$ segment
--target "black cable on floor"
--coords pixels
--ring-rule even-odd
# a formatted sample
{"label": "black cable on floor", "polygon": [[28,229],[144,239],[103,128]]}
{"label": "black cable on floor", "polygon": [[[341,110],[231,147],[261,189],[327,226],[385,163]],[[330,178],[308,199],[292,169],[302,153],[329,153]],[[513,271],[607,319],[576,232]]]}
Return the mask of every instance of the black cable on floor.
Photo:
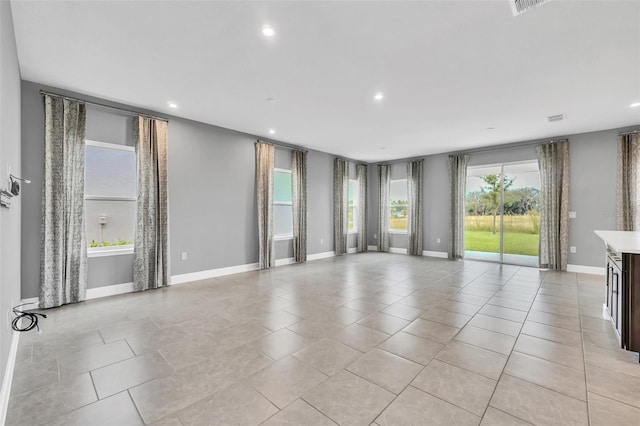
{"label": "black cable on floor", "polygon": [[[12,320],[11,325],[13,330],[21,332],[29,331],[36,328],[39,333],[40,331],[38,324],[38,317],[47,318],[47,315],[35,312],[25,312],[18,309],[23,306],[32,304],[34,303],[26,303],[13,307],[12,310],[16,317]],[[24,317],[26,325],[19,323]]]}

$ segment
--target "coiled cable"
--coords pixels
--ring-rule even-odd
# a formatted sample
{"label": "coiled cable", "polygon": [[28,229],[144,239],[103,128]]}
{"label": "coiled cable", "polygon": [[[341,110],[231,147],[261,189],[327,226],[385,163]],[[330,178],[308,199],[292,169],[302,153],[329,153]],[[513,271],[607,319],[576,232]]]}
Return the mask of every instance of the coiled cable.
{"label": "coiled cable", "polygon": [[[39,318],[37,317],[47,318],[47,315],[41,313],[35,312],[25,312],[17,308],[27,305],[34,304],[32,303],[26,303],[13,307],[12,310],[15,316],[11,323],[11,326],[13,330],[21,332],[30,331],[36,328],[39,333],[40,331],[38,323]],[[21,319],[25,319],[25,324],[21,323]]]}

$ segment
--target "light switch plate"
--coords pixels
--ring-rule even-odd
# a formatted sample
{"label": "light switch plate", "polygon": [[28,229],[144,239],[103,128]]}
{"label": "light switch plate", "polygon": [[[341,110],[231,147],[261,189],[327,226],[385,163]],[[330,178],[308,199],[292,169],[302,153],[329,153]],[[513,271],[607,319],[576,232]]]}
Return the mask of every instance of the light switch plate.
{"label": "light switch plate", "polygon": [[576,253],[576,248],[575,246],[571,246],[570,248],[570,252],[572,253]]}

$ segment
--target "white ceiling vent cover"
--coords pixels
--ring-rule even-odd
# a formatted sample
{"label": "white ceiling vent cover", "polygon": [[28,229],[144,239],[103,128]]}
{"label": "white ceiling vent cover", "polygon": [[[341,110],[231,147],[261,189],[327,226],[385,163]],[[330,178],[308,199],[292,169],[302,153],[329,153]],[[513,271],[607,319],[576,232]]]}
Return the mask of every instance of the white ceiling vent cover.
{"label": "white ceiling vent cover", "polygon": [[562,121],[566,118],[565,114],[560,114],[556,115],[548,116],[547,118],[549,122],[555,122]]}
{"label": "white ceiling vent cover", "polygon": [[514,16],[519,15],[527,11],[544,3],[551,1],[552,0],[510,0],[511,2],[512,9]]}

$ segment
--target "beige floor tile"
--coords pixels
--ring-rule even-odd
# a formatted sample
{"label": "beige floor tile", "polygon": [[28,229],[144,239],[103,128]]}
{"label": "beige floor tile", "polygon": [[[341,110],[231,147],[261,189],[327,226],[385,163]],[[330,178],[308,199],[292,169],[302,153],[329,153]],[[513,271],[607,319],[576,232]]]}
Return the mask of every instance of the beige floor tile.
{"label": "beige floor tile", "polygon": [[437,306],[438,309],[440,309],[460,313],[466,315],[472,316],[478,312],[481,308],[479,305],[471,304],[453,300],[446,300]]}
{"label": "beige floor tile", "polygon": [[469,304],[476,305],[480,307],[487,303],[490,297],[486,297],[462,293],[457,293],[449,297],[449,301],[450,300],[461,302]]}
{"label": "beige floor tile", "polygon": [[233,383],[243,379],[256,372],[272,364],[272,360],[257,349],[254,344],[250,343],[227,351],[218,356],[210,358],[207,362],[200,365],[216,382],[220,387],[226,387]]}
{"label": "beige floor tile", "polygon": [[611,330],[613,328],[610,320],[606,320],[601,318],[595,318],[583,316],[580,317],[582,328],[586,330],[607,331]]}
{"label": "beige floor tile", "polygon": [[482,426],[521,426],[530,425],[530,423],[524,421],[501,411],[496,409],[492,407],[488,407],[484,415],[480,424]]}
{"label": "beige floor tile", "polygon": [[29,362],[21,365],[16,363],[17,366],[13,373],[13,379],[11,391],[12,395],[18,394],[52,384],[58,383],[60,379],[58,359],[52,358],[37,362]]}
{"label": "beige floor tile", "polygon": [[304,337],[287,329],[282,329],[255,341],[255,347],[274,360],[278,360],[300,350],[305,346],[313,342],[313,340]]}
{"label": "beige floor tile", "polygon": [[497,381],[507,361],[507,356],[491,351],[457,341],[452,341],[443,348],[441,352],[437,354],[436,359],[479,374]]}
{"label": "beige floor tile", "polygon": [[293,403],[285,408],[262,424],[262,426],[299,426],[303,425],[326,426],[335,426],[336,424],[317,410],[299,398]]}
{"label": "beige floor tile", "polygon": [[579,305],[578,300],[574,298],[560,297],[547,294],[540,294],[536,297],[536,301],[551,304],[555,304],[563,306],[576,307]]}
{"label": "beige floor tile", "polygon": [[455,336],[455,340],[470,344],[476,346],[506,355],[508,355],[511,351],[515,342],[515,337],[468,325]]}
{"label": "beige floor tile", "polygon": [[170,416],[153,423],[149,426],[183,426],[183,424],[179,419],[177,416]]}
{"label": "beige floor tile", "polygon": [[547,303],[537,301],[531,306],[531,310],[545,312],[554,314],[558,315],[567,316],[575,318],[579,318],[580,313],[578,308],[569,306]]}
{"label": "beige floor tile", "polygon": [[530,294],[526,294],[518,292],[514,292],[507,290],[503,290],[496,293],[495,296],[500,298],[509,299],[527,302],[534,302],[535,296]]}
{"label": "beige floor tile", "polygon": [[366,352],[373,348],[387,339],[391,335],[380,332],[358,324],[353,324],[341,330],[332,338],[361,352]]}
{"label": "beige floor tile", "polygon": [[359,299],[355,299],[343,305],[344,307],[368,314],[379,311],[387,307],[389,304],[380,303]]}
{"label": "beige floor tile", "polygon": [[419,309],[399,303],[394,303],[381,311],[382,313],[387,314],[401,318],[410,321],[412,321],[420,316],[423,312],[423,310]]}
{"label": "beige floor tile", "polygon": [[194,365],[178,371],[169,376],[156,379],[130,389],[129,392],[146,424],[151,423],[176,412],[216,392],[219,388],[211,377],[198,366]]}
{"label": "beige floor tile", "polygon": [[492,297],[488,302],[489,305],[499,306],[507,308],[514,309],[522,311],[529,311],[531,304],[530,302],[526,302],[522,301],[497,297]]}
{"label": "beige floor tile", "polygon": [[636,426],[640,420],[640,409],[590,392],[588,395],[590,422],[591,426],[609,426],[613,425],[620,426]]}
{"label": "beige floor tile", "polygon": [[584,372],[580,370],[568,367],[552,362],[520,353],[514,352],[510,357],[505,368],[504,373],[530,382],[555,391],[581,400],[586,401],[586,386]]}
{"label": "beige floor tile", "polygon": [[454,327],[461,328],[472,318],[471,316],[451,311],[435,308],[430,308],[423,313],[420,318],[446,325]]}
{"label": "beige floor tile", "polygon": [[170,375],[173,371],[171,367],[158,352],[152,352],[147,354],[132,358],[94,370],[91,373],[98,397],[102,399],[151,380],[155,378]]}
{"label": "beige floor tile", "polygon": [[324,321],[302,320],[286,328],[305,337],[316,339],[333,336],[344,327],[341,325]]}
{"label": "beige floor tile", "polygon": [[312,391],[303,397],[305,401],[330,418],[338,424],[361,425],[369,425],[387,406],[393,399],[395,395],[381,388],[346,371],[342,371],[318,386]]}
{"label": "beige floor tile", "polygon": [[189,339],[180,339],[170,344],[165,345],[157,351],[167,360],[174,370],[179,370],[192,365],[203,364],[207,363],[212,357],[218,357],[223,353],[223,349],[219,345],[212,337],[207,338]]}
{"label": "beige floor tile", "polygon": [[49,423],[50,419],[91,403],[97,400],[96,393],[89,374],[85,373],[73,377],[66,382],[55,383],[16,395],[12,395],[9,401],[6,425],[25,425],[34,426]]}
{"label": "beige floor tile", "polygon": [[262,326],[257,322],[252,321],[234,326],[224,330],[222,330],[213,334],[214,339],[218,342],[223,349],[231,349],[255,340],[270,333],[270,331]]}
{"label": "beige floor tile", "polygon": [[396,333],[410,323],[409,321],[390,315],[376,312],[359,321],[358,324],[390,335]]}
{"label": "beige floor tile", "polygon": [[482,376],[463,369],[434,359],[416,378],[410,385],[429,393],[479,416],[483,415],[491,397],[497,382]]}
{"label": "beige floor tile", "polygon": [[399,426],[422,425],[427,424],[444,426],[449,425],[469,426],[478,425],[480,421],[480,417],[474,415],[464,410],[444,401],[410,386],[394,400],[376,420],[376,423],[382,426]]}
{"label": "beige floor tile", "polygon": [[269,399],[273,404],[282,409],[325,380],[327,376],[305,363],[293,357],[286,357],[249,377],[246,381],[250,384],[263,395]]}
{"label": "beige floor tile", "polygon": [[517,340],[513,350],[522,353],[580,370],[584,370],[584,360],[582,348],[578,346],[571,346],[527,335],[521,334]]}
{"label": "beige floor tile", "polygon": [[129,426],[144,425],[142,420],[128,393],[125,391],[107,398],[82,407],[76,410],[47,422],[48,426],[85,426],[90,425],[113,426],[121,426],[125,425]]}
{"label": "beige floor tile", "polygon": [[559,315],[541,311],[531,310],[527,318],[528,321],[536,322],[556,327],[564,328],[570,330],[574,331],[579,332],[581,331],[580,322],[579,318]]}
{"label": "beige floor tile", "polygon": [[582,336],[585,346],[590,345],[601,347],[606,349],[615,350],[620,348],[620,346],[613,330],[603,331],[587,330],[583,330]]}
{"label": "beige floor tile", "polygon": [[584,402],[525,381],[508,375],[503,375],[500,380],[491,400],[490,405],[500,410],[531,423],[544,425],[561,424],[588,425],[587,404]]}
{"label": "beige floor tile", "polygon": [[585,360],[588,365],[607,369],[633,376],[640,377],[640,370],[638,360],[638,354],[636,353],[620,349],[611,350],[591,345],[585,345]]}
{"label": "beige floor tile", "polygon": [[388,352],[378,349],[374,349],[369,352],[347,367],[347,370],[395,394],[399,394],[423,368],[423,366]]}
{"label": "beige floor tile", "polygon": [[414,362],[423,365],[427,365],[431,360],[445,345],[404,332],[399,332],[394,335],[378,346],[379,348],[397,355]]}
{"label": "beige floor tile", "polygon": [[293,354],[298,359],[310,365],[328,375],[333,375],[351,363],[363,354],[356,350],[330,339],[322,339]]}
{"label": "beige floor tile", "polygon": [[60,370],[60,376],[62,380],[75,375],[83,373],[121,361],[135,356],[133,352],[125,340],[121,340],[107,344],[84,349],[80,351],[67,354],[58,359]]}
{"label": "beige floor tile", "polygon": [[126,321],[116,324],[114,324],[99,330],[105,342],[108,343],[125,338],[130,337],[142,336],[155,333],[160,331],[160,329],[149,317],[144,319]]}
{"label": "beige floor tile", "polygon": [[184,426],[199,426],[203,425],[218,426],[241,425],[257,425],[277,413],[278,409],[265,398],[249,386],[243,383],[237,383],[202,400],[186,408],[177,414]]}
{"label": "beige floor tile", "polygon": [[640,377],[633,376],[597,367],[591,365],[587,365],[586,374],[587,372],[587,387],[588,391],[640,408]]}
{"label": "beige floor tile", "polygon": [[257,319],[261,326],[267,329],[272,331],[276,331],[294,324],[300,320],[300,318],[292,314],[282,310],[278,310],[276,311],[270,312],[262,316]]}
{"label": "beige floor tile", "polygon": [[507,308],[502,307],[494,305],[485,305],[478,313],[486,315],[517,322],[523,324],[527,316],[527,313],[523,311]]}
{"label": "beige floor tile", "polygon": [[468,324],[472,326],[505,334],[510,336],[517,337],[523,324],[521,323],[512,321],[481,314],[480,313],[475,315],[471,321]]}
{"label": "beige floor tile", "polygon": [[520,333],[568,345],[577,346],[582,346],[582,340],[581,333],[557,327],[550,326],[543,324],[530,321],[526,321]]}
{"label": "beige floor tile", "polygon": [[451,340],[456,335],[460,329],[442,324],[429,321],[420,318],[415,320],[409,325],[403,329],[404,332],[416,335],[440,343],[445,344]]}

